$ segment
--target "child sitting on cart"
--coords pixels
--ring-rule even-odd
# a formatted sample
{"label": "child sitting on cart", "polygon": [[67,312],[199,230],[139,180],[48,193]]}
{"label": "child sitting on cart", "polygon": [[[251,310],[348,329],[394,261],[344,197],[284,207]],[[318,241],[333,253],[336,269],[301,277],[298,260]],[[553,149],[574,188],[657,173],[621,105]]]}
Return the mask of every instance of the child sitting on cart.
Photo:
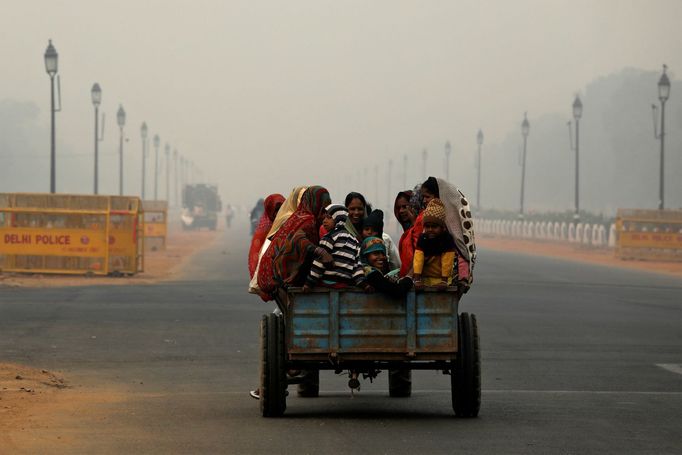
{"label": "child sitting on cart", "polygon": [[306,292],[318,284],[333,288],[346,288],[354,285],[369,290],[360,259],[360,245],[357,239],[346,229],[345,225],[348,218],[348,212],[345,206],[338,204],[330,204],[326,209],[325,220],[322,225],[329,231],[319,242],[319,246],[330,254],[333,260],[327,267],[318,259],[314,260],[302,291]]}
{"label": "child sitting on cart", "polygon": [[410,291],[413,286],[412,278],[406,277],[398,279],[398,268],[388,273],[388,261],[386,255],[386,248],[382,239],[378,237],[368,237],[363,240],[361,255],[365,273],[368,284],[375,290],[396,298],[402,298]]}
{"label": "child sitting on cart", "polygon": [[426,286],[435,286],[442,290],[452,284],[455,271],[454,266],[457,259],[457,251],[454,239],[447,229],[445,209],[442,200],[435,198],[428,203],[423,216],[423,232],[418,239],[413,260],[413,276],[415,288],[420,289]]}

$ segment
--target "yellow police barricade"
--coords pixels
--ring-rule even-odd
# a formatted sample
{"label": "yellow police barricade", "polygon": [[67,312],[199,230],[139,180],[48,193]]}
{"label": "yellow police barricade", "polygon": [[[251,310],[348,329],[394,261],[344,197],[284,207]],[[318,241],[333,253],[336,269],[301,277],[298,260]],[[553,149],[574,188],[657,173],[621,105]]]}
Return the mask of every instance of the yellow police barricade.
{"label": "yellow police barricade", "polygon": [[109,199],[105,196],[87,196],[71,195],[6,193],[0,195],[0,271],[51,273],[93,274],[106,275],[109,271]]}
{"label": "yellow police barricade", "polygon": [[656,260],[673,261],[682,261],[682,210],[656,210],[634,209],[619,209],[616,218],[616,255],[622,259]]}
{"label": "yellow police barricade", "polygon": [[116,274],[135,274],[144,270],[144,226],[143,213],[141,209],[141,201],[138,197],[120,196],[109,196],[109,273]]}
{"label": "yellow police barricade", "polygon": [[143,253],[144,239],[142,233],[143,223],[139,197],[47,194],[0,194],[0,270],[22,272],[92,274],[105,275],[110,274],[133,274],[143,271]]}
{"label": "yellow police barricade", "polygon": [[142,204],[144,215],[144,239],[145,248],[152,251],[161,250],[166,248],[167,235],[168,231],[167,225],[168,213],[168,201],[144,200]]}

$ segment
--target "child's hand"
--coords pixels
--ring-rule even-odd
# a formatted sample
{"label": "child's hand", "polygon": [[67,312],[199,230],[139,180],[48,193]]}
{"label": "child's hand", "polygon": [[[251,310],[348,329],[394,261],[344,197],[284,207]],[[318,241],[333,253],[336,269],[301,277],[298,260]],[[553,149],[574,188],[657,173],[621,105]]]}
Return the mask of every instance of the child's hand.
{"label": "child's hand", "polygon": [[304,284],[302,288],[302,292],[307,293],[311,292],[312,288],[308,283]]}
{"label": "child's hand", "polygon": [[439,291],[444,291],[447,289],[448,285],[447,281],[445,280],[443,280],[437,284],[436,287],[438,290]]}
{"label": "child's hand", "polygon": [[363,290],[367,293],[372,293],[375,291],[374,287],[368,284],[364,284],[366,285],[363,285]]}
{"label": "child's hand", "polygon": [[421,278],[421,274],[414,274],[413,276],[413,280],[415,289],[420,290],[424,288],[425,286]]}
{"label": "child's hand", "polygon": [[315,248],[315,254],[320,261],[321,262],[326,265],[331,264],[333,261],[333,257],[324,249],[320,247]]}

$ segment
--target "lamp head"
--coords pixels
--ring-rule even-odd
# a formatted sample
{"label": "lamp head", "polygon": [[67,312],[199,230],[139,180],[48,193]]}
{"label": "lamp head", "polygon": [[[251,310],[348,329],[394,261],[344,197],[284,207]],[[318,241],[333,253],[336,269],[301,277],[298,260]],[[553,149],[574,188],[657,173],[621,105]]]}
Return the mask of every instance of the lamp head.
{"label": "lamp head", "polygon": [[572,108],[573,110],[573,116],[576,121],[580,119],[582,115],[583,107],[583,105],[579,97],[579,95],[576,95]]}
{"label": "lamp head", "polygon": [[44,55],[45,65],[46,71],[50,77],[54,77],[58,70],[58,54],[50,38],[49,43]]}
{"label": "lamp head", "polygon": [[477,143],[480,147],[483,143],[484,137],[482,132],[483,131],[479,129],[479,130],[477,134]]}
{"label": "lamp head", "polygon": [[670,90],[670,81],[666,73],[667,69],[667,65],[663,64],[663,73],[660,78],[658,84],[659,95],[659,99],[663,104],[669,98]]}
{"label": "lamp head", "polygon": [[527,113],[524,113],[524,119],[521,126],[522,131],[522,135],[525,137],[527,137],[529,133],[529,129],[530,127],[529,122],[527,118]]}
{"label": "lamp head", "polygon": [[119,105],[119,108],[117,114],[117,122],[119,127],[122,128],[125,126],[126,115],[125,111],[122,106],[123,105]]}
{"label": "lamp head", "polygon": [[101,103],[101,89],[98,83],[95,83],[92,87],[91,92],[91,96],[92,104],[96,107],[98,107]]}

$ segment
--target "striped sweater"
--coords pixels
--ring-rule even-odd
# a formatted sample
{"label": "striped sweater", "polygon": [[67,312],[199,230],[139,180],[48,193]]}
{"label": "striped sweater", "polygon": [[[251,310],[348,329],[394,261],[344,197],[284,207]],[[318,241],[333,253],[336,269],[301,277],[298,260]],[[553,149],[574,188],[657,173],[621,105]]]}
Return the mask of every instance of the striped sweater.
{"label": "striped sweater", "polygon": [[314,286],[320,279],[329,284],[334,283],[353,284],[359,287],[365,280],[364,273],[362,265],[360,261],[360,245],[356,238],[344,228],[337,226],[334,230],[325,235],[320,241],[319,246],[327,251],[333,257],[333,263],[326,267],[317,257],[313,262],[307,281],[307,285]]}

